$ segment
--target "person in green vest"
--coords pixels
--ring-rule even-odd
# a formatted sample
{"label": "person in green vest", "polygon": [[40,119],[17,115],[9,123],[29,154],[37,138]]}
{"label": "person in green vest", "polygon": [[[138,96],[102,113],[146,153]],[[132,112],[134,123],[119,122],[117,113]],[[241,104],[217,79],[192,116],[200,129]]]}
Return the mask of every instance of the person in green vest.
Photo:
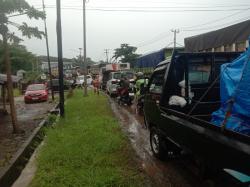
{"label": "person in green vest", "polygon": [[141,89],[145,87],[147,85],[148,81],[148,79],[145,79],[144,76],[143,72],[137,72],[136,75],[136,81],[135,85],[136,91],[136,95],[138,98],[141,94]]}

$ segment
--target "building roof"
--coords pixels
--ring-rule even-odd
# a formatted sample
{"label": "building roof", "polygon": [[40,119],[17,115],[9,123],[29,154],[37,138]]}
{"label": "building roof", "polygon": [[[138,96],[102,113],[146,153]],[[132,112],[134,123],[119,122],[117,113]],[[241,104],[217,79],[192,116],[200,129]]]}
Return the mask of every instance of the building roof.
{"label": "building roof", "polygon": [[[0,74],[0,85],[5,84],[7,81],[7,75],[5,74]],[[12,79],[13,83],[15,83],[19,82],[21,78],[17,76],[12,75]]]}
{"label": "building roof", "polygon": [[215,48],[222,46],[230,45],[234,43],[243,42],[247,40],[250,35],[250,20],[248,20],[243,22],[227,27],[217,30],[203,34],[190,37],[184,39],[185,45],[185,51],[191,52],[204,50],[208,49]]}

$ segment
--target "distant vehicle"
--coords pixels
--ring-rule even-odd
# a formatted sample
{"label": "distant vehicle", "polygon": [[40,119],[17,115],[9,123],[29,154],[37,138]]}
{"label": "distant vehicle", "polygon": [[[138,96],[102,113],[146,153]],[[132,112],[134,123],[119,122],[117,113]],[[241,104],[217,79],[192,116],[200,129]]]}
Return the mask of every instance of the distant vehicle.
{"label": "distant vehicle", "polygon": [[135,76],[134,72],[130,71],[121,71],[122,76],[120,77],[126,77],[131,83],[134,82],[134,76]]}
{"label": "distant vehicle", "polygon": [[108,71],[119,71],[130,70],[130,64],[128,63],[114,63],[112,64],[107,64],[105,68],[107,72]]}
{"label": "distant vehicle", "polygon": [[70,70],[66,70],[65,72],[65,76],[67,79],[72,78],[72,71]]}
{"label": "distant vehicle", "polygon": [[111,94],[109,95],[113,96],[117,95],[117,90],[118,84],[121,78],[121,72],[111,72],[110,71],[109,76],[107,83],[106,89],[108,94]]}
{"label": "distant vehicle", "polygon": [[41,101],[47,101],[48,99],[48,91],[47,87],[43,84],[32,84],[28,86],[25,93],[24,98],[25,103],[29,103]]}
{"label": "distant vehicle", "polygon": [[106,71],[106,68],[104,67],[102,68],[101,68],[99,77],[100,81],[100,86],[102,90],[106,90],[107,82],[109,79],[109,75],[111,71]]}
{"label": "distant vehicle", "polygon": [[111,72],[115,72],[126,71],[130,70],[130,64],[128,63],[115,63],[111,64],[106,64],[106,66],[101,68],[100,71],[99,78],[100,76],[101,89],[106,90],[107,88],[107,81],[111,79],[110,78],[109,76]]}
{"label": "distant vehicle", "polygon": [[[52,79],[53,91],[58,92],[59,90],[59,79]],[[64,90],[69,90],[70,87],[72,83],[71,84],[71,80],[64,80]],[[48,86],[50,89],[51,85],[50,80],[48,83]]]}
{"label": "distant vehicle", "polygon": [[87,85],[91,85],[91,84],[93,80],[91,75],[87,75]]}
{"label": "distant vehicle", "polygon": [[[84,82],[84,75],[81,75],[77,77],[76,82],[76,84],[79,88],[79,86],[83,86]],[[87,85],[91,85],[93,79],[92,79],[91,75],[87,75]]]}

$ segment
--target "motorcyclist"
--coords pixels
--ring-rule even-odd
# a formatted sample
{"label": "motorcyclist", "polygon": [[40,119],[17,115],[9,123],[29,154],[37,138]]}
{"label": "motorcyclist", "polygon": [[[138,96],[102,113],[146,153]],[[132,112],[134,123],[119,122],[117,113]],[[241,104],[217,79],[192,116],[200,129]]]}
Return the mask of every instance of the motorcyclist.
{"label": "motorcyclist", "polygon": [[138,98],[141,94],[141,92],[144,87],[145,86],[146,86],[148,80],[144,78],[144,76],[143,72],[137,72],[136,77],[136,81],[135,85],[136,91],[136,95]]}
{"label": "motorcyclist", "polygon": [[136,113],[142,113],[143,103],[144,93],[144,89],[148,82],[148,79],[145,79],[144,74],[142,72],[138,72],[136,75],[136,81],[135,85],[136,93]]}
{"label": "motorcyclist", "polygon": [[126,76],[122,76],[119,83],[120,87],[120,93],[122,96],[126,94],[127,92],[128,94],[129,85],[130,83]]}

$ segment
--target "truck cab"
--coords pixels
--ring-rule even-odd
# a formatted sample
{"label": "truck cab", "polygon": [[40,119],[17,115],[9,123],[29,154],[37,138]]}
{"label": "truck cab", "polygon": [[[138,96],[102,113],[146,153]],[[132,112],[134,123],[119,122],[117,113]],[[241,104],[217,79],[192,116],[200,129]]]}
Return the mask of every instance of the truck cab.
{"label": "truck cab", "polygon": [[230,52],[206,53],[174,53],[172,57],[158,64],[153,73],[149,81],[146,91],[144,105],[144,113],[145,123],[150,131],[150,142],[153,155],[160,159],[166,158],[170,152],[178,154],[182,152],[189,153],[196,159],[203,163],[203,168],[216,171],[228,169],[245,174],[250,175],[250,165],[245,163],[250,163],[250,137],[245,135],[239,134],[226,129],[222,130],[221,128],[210,123],[212,113],[220,108],[220,66],[225,63],[228,63],[237,58],[240,54],[236,52]]}

